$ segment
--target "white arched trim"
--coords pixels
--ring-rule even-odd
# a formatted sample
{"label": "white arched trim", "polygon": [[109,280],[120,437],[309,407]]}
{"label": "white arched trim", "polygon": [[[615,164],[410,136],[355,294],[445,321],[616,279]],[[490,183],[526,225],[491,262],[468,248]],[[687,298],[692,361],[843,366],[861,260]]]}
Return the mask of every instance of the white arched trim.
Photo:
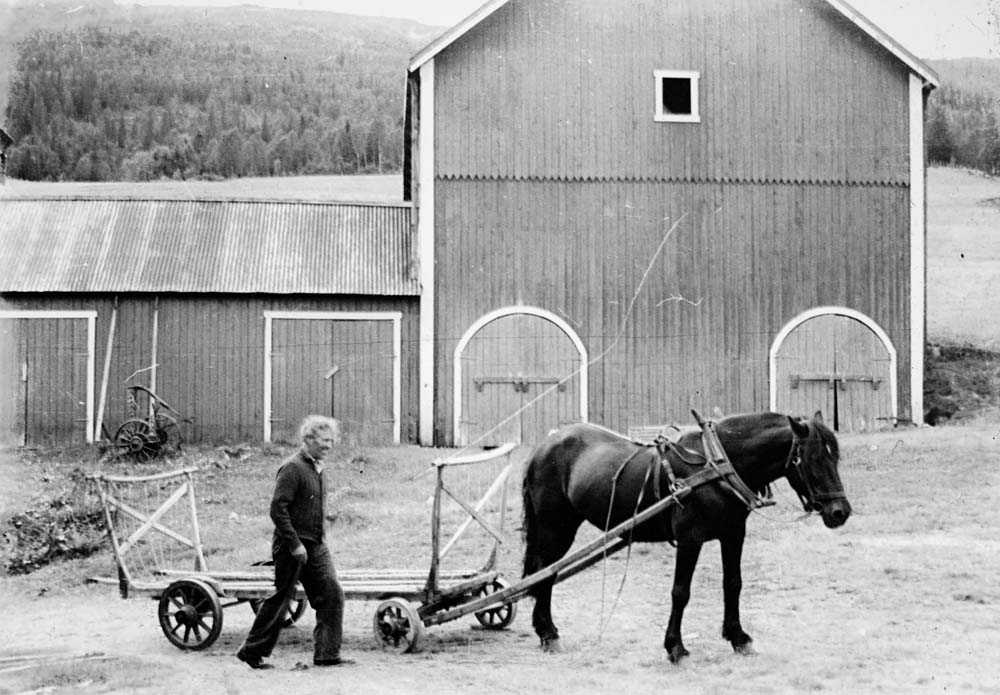
{"label": "white arched trim", "polygon": [[556,314],[540,308],[529,306],[508,306],[490,312],[477,319],[465,332],[456,346],[453,357],[454,371],[453,394],[453,436],[456,445],[462,446],[466,443],[459,440],[460,429],[459,425],[462,412],[461,391],[462,377],[461,356],[468,344],[478,331],[491,322],[506,316],[521,314],[536,316],[554,324],[571,340],[580,356],[581,365],[578,371],[580,379],[580,417],[583,422],[588,421],[588,357],[586,348],[581,339],[567,322]]}
{"label": "white arched trim", "polygon": [[871,330],[882,343],[888,354],[890,362],[890,386],[891,414],[894,420],[898,417],[897,394],[897,352],[888,335],[873,319],[858,311],[842,307],[824,306],[808,310],[796,316],[779,331],[771,347],[769,355],[769,406],[772,411],[777,410],[777,356],[784,341],[798,326],[815,317],[826,315],[839,315],[859,321]]}

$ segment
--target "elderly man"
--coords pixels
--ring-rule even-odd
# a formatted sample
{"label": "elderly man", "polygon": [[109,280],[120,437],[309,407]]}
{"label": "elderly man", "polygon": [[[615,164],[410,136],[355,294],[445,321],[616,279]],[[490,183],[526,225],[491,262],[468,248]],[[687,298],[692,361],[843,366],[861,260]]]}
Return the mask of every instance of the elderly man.
{"label": "elderly man", "polygon": [[300,426],[301,447],[282,463],[277,472],[270,513],[275,526],[272,548],[275,572],[275,591],[261,605],[248,635],[236,656],[254,669],[273,668],[262,660],[270,655],[277,641],[288,606],[295,594],[297,583],[301,582],[310,603],[317,613],[314,633],[314,664],[318,666],[336,666],[354,662],[340,655],[345,597],[337,577],[330,553],[324,541],[326,485],[323,460],[340,438],[338,421],[325,416],[309,415]]}

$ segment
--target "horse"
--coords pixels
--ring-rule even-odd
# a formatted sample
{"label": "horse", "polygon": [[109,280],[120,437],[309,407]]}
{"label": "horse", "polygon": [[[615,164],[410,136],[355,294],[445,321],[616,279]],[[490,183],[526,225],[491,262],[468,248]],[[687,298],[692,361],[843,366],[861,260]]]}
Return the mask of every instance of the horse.
{"label": "horse", "polygon": [[[753,505],[733,494],[734,490],[723,478],[704,475],[713,453],[705,454],[701,429],[682,428],[675,439],[658,438],[657,445],[643,444],[596,425],[576,423],[551,433],[531,454],[525,468],[522,487],[525,578],[566,556],[583,521],[605,531],[631,519],[644,508],[684,487],[684,479],[701,481],[680,500],[634,527],[612,552],[633,542],[669,542],[676,547],[671,612],[663,643],[672,664],[689,655],[681,636],[682,617],[690,596],[691,580],[703,545],[712,539],[720,542],[723,577],[724,612],[722,635],[738,654],[753,655],[752,638],[740,626],[739,600],[742,586],[741,561],[747,519]],[[754,491],[759,502],[771,483],[784,476],[796,492],[806,512],[818,511],[828,529],[843,526],[852,512],[838,473],[839,449],[837,439],[818,412],[808,419],[770,412],[726,416],[714,424],[718,440],[747,492]],[[555,576],[532,585],[527,593],[534,598],[533,627],[546,651],[558,650],[559,632],[551,616],[551,597]]]}

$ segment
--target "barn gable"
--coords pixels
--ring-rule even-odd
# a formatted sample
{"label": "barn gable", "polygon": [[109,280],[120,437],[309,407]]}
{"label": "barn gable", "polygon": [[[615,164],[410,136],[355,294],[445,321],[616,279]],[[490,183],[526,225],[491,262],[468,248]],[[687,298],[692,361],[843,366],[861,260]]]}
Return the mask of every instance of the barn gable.
{"label": "barn gable", "polygon": [[[618,430],[684,416],[689,407],[719,406],[727,412],[827,399],[797,397],[826,383],[854,392],[831,401],[839,429],[870,429],[921,417],[923,321],[923,104],[928,90],[939,84],[933,71],[845,3],[836,0],[600,3],[587,0],[490,2],[412,58],[408,82],[406,184],[415,204],[420,255],[436,262],[421,265],[421,441],[469,443],[481,440],[488,422],[504,422],[514,400],[493,389],[518,387],[521,405],[550,397],[542,385],[569,377],[541,358],[578,341],[590,357],[586,402],[577,412]],[[506,351],[521,355],[520,362],[488,352],[469,328],[497,332],[483,318],[519,314],[535,319],[497,319],[517,328]],[[862,350],[870,357],[858,373],[849,354]],[[788,349],[794,342],[819,346],[802,354]],[[532,352],[528,346],[544,340],[556,341]],[[563,411],[531,405],[538,413]]]}

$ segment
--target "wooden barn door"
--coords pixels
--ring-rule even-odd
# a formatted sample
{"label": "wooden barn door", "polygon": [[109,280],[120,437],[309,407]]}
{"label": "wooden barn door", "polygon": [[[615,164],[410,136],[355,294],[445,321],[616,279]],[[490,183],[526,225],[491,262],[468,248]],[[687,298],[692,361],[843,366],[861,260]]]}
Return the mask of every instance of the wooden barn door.
{"label": "wooden barn door", "polygon": [[396,410],[394,406],[394,364],[396,360],[393,322],[388,320],[321,318],[274,318],[272,322],[271,377],[271,441],[297,442],[299,422],[308,414],[323,414],[335,417],[340,421],[343,441],[349,444],[389,444],[394,442],[396,427]]}
{"label": "wooden barn door", "polygon": [[57,446],[88,442],[88,320],[84,318],[33,318],[0,318],[0,338],[3,357],[0,376],[3,393],[0,405],[0,444],[18,446]]}
{"label": "wooden barn door", "polygon": [[827,423],[839,432],[866,432],[893,427],[891,357],[885,345],[871,329],[859,320],[843,315],[825,314],[808,319],[793,329],[782,343],[776,356],[776,377],[777,411],[810,416],[816,410],[822,411]]}
{"label": "wooden barn door", "polygon": [[574,343],[560,327],[545,318],[530,314],[508,314],[487,323],[472,336],[461,355],[460,413],[456,438],[458,443],[497,446],[510,441],[532,445],[541,441],[552,428],[581,419],[580,367],[581,357]]}

